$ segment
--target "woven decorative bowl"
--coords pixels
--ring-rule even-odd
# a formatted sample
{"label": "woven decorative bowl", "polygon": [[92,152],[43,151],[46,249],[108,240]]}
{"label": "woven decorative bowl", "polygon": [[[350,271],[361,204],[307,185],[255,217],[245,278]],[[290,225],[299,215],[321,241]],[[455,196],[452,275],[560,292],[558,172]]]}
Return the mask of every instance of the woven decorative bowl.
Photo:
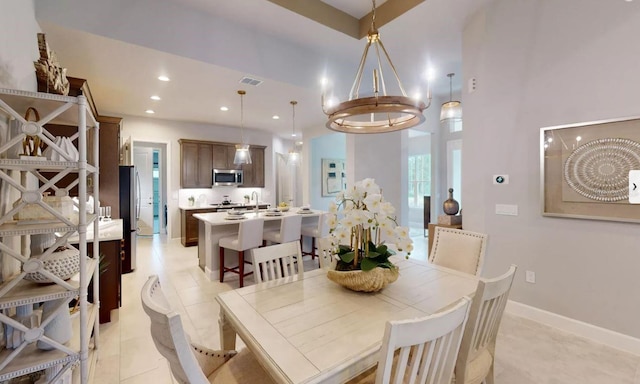
{"label": "woven decorative bowl", "polygon": [[375,292],[379,291],[391,283],[396,281],[399,275],[398,269],[374,268],[373,270],[367,271],[356,270],[354,271],[345,271],[327,270],[327,277],[332,281],[344,287],[355,291],[366,292]]}
{"label": "woven decorative bowl", "polygon": [[35,263],[30,261],[25,263],[24,270],[29,273],[25,275],[24,279],[38,283],[54,283],[48,277],[38,271],[31,272],[30,270],[32,267],[27,265],[40,266],[36,263],[41,263],[43,269],[49,271],[63,280],[67,280],[69,279],[79,272],[79,252],[77,249],[70,246],[60,247],[65,249],[53,253],[49,259],[42,261],[37,260]]}

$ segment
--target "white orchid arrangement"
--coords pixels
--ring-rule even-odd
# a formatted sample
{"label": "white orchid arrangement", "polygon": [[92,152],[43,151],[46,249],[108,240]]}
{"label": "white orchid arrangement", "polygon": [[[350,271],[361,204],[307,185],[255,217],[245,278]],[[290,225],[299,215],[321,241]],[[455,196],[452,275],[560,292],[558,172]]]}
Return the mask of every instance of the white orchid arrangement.
{"label": "white orchid arrangement", "polygon": [[396,250],[408,256],[413,249],[413,245],[407,227],[398,226],[395,215],[395,209],[391,203],[384,201],[380,187],[376,184],[374,179],[367,178],[356,183],[345,191],[338,194],[335,202],[330,203],[327,221],[330,231],[330,236],[333,248],[337,250],[339,260],[336,270],[354,270],[359,269],[367,271],[377,267],[393,269],[396,267],[387,259],[396,252],[387,247],[385,240],[395,245]]}

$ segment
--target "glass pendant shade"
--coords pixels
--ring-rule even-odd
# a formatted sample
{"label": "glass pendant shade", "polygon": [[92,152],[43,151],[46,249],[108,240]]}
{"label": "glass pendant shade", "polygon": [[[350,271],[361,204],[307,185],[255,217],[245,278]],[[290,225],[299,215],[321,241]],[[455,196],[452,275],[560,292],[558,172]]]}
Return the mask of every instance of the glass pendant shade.
{"label": "glass pendant shade", "polygon": [[236,149],[234,157],[234,164],[238,165],[243,164],[251,164],[252,162],[248,144],[237,144],[235,145]]}
{"label": "glass pendant shade", "polygon": [[462,121],[462,112],[461,101],[452,101],[452,77],[456,74],[450,73],[446,76],[448,76],[450,80],[450,100],[442,104],[440,116],[440,123],[453,123]]}
{"label": "glass pendant shade", "polygon": [[441,122],[445,122],[449,121],[453,122],[462,120],[462,109],[460,101],[448,101],[450,102],[443,103],[441,108],[440,119]]}
{"label": "glass pendant shade", "polygon": [[[288,154],[287,161],[290,164],[296,165],[298,162],[300,155],[296,148],[296,144],[294,140],[292,149],[290,149]],[[295,127],[295,106],[297,105],[297,101],[289,101],[292,106],[292,137],[296,138]]]}
{"label": "glass pendant shade", "polygon": [[241,101],[241,110],[240,108],[241,116],[241,143],[235,145],[236,149],[234,157],[234,165],[251,164],[252,162],[249,150],[249,145],[244,143],[243,124],[243,96],[247,93],[243,90],[239,90],[236,92],[240,95]]}

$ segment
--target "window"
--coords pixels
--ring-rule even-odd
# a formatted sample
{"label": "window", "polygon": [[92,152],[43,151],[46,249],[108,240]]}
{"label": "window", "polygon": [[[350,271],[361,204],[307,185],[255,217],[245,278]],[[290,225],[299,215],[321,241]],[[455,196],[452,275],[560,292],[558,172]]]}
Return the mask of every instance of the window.
{"label": "window", "polygon": [[408,203],[410,208],[423,208],[423,196],[430,195],[431,187],[431,155],[428,154],[408,156],[408,180],[409,184],[408,189]]}

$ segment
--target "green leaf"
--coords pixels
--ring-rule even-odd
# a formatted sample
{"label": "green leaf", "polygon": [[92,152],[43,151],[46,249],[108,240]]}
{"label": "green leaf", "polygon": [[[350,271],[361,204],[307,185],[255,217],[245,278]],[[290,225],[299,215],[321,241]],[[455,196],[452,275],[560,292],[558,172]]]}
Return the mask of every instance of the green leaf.
{"label": "green leaf", "polygon": [[395,267],[392,263],[387,261],[387,262],[382,263],[378,263],[377,266],[383,268],[392,269],[396,268]]}
{"label": "green leaf", "polygon": [[339,256],[342,261],[346,263],[349,263],[353,261],[355,257],[355,253],[352,251],[339,255]]}
{"label": "green leaf", "polygon": [[380,253],[373,251],[370,250],[368,255],[365,257],[368,258],[373,259],[378,257],[379,255],[380,257]]}
{"label": "green leaf", "polygon": [[363,258],[361,262],[361,270],[364,271],[368,271],[373,269],[378,266],[378,263],[374,260],[367,258]]}
{"label": "green leaf", "polygon": [[386,254],[388,250],[388,247],[386,245],[382,244],[375,250],[380,254]]}
{"label": "green leaf", "polygon": [[343,245],[339,245],[339,249],[338,252],[340,255],[345,253],[352,252],[352,250],[350,246]]}

